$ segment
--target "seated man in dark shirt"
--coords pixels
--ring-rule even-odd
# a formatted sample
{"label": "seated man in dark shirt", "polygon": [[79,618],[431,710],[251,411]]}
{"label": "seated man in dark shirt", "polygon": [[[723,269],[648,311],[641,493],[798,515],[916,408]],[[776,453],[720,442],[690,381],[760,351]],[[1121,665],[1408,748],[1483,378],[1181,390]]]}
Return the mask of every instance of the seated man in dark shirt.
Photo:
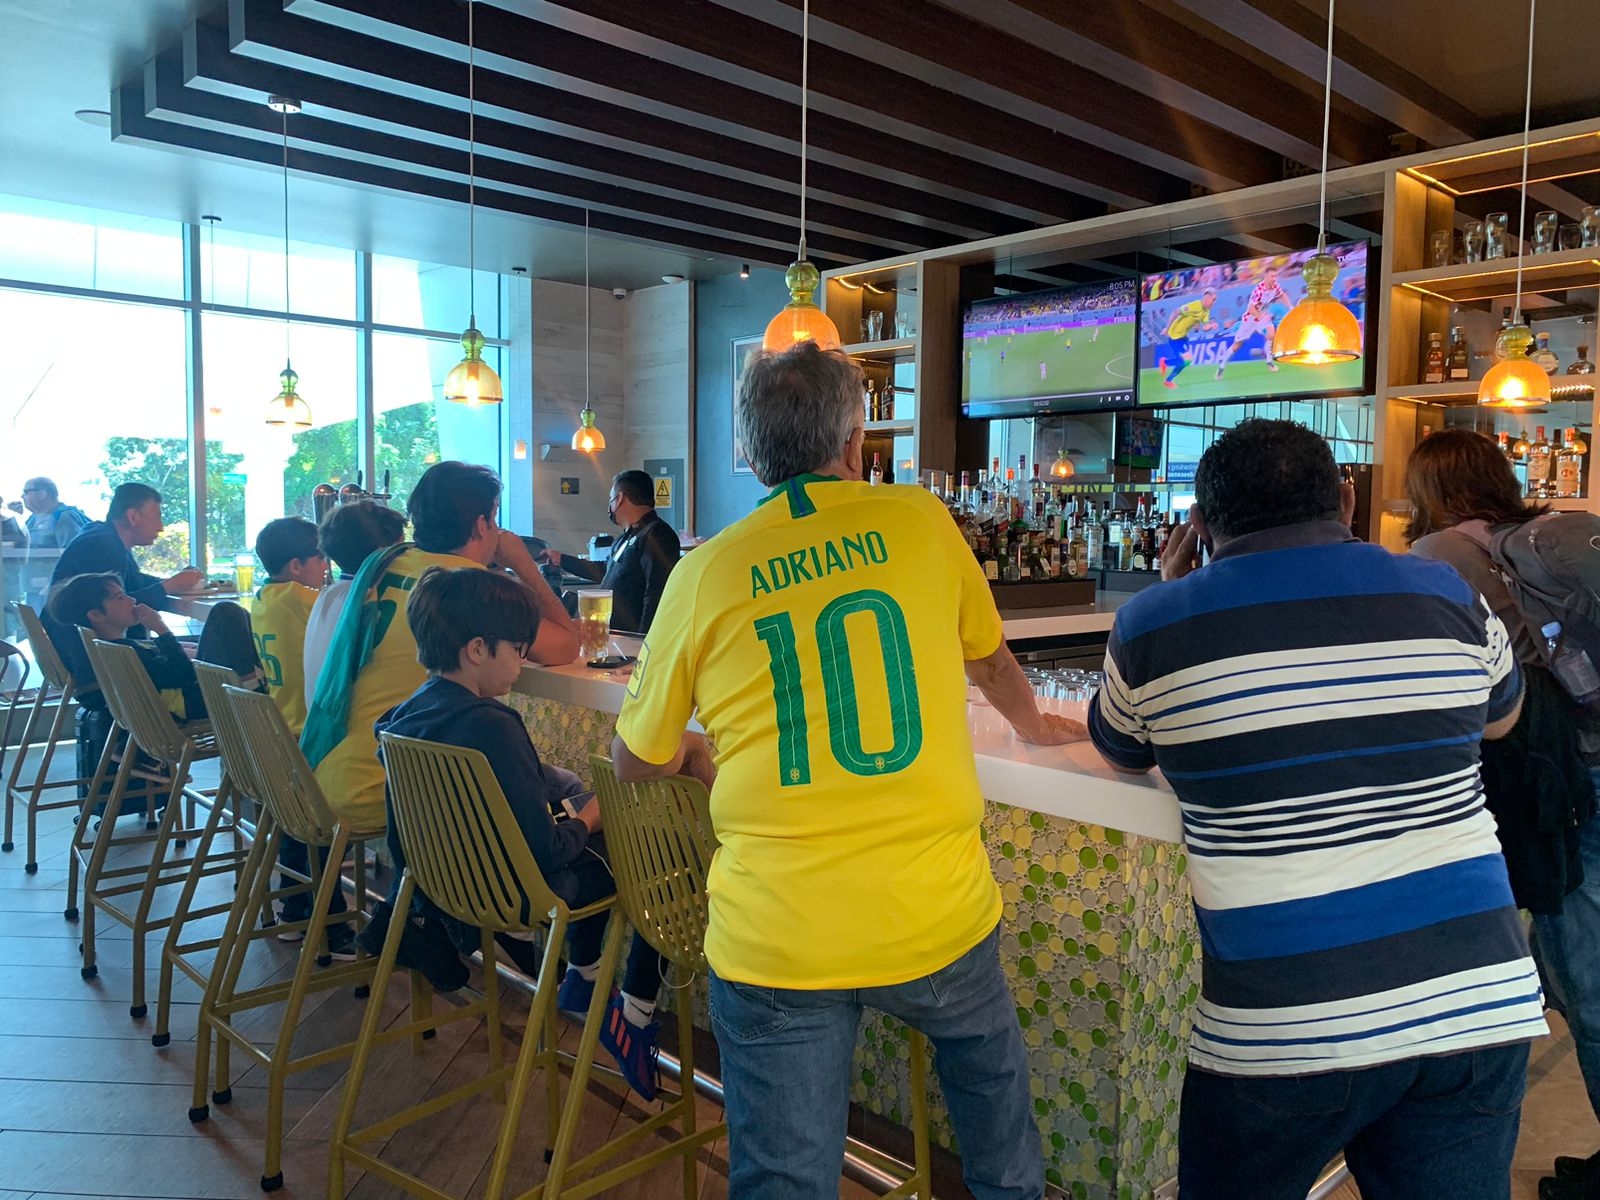
{"label": "seated man in dark shirt", "polygon": [[681,546],[676,531],[656,513],[653,480],[641,470],[626,470],[614,477],[608,503],[609,519],[626,530],[612,546],[608,563],[599,563],[549,550],[545,559],[569,573],[597,582],[613,591],[612,630],[643,634],[649,631],[669,575],[681,557]]}
{"label": "seated man in dark shirt", "polygon": [[[538,632],[539,612],[527,590],[510,577],[495,571],[431,568],[419,579],[407,607],[407,617],[429,678],[410,698],[378,720],[379,731],[480,750],[487,758],[548,887],[575,909],[615,892],[601,837],[599,808],[590,791],[573,797],[572,774],[543,767],[518,714],[495,697],[508,694],[524,666],[524,654]],[[656,1091],[655,1050],[659,1029],[653,1009],[667,963],[643,938],[634,937],[619,997],[613,997],[600,1037],[632,1087],[648,1100]],[[568,931],[569,969],[558,992],[558,1008],[573,1012],[587,1011],[599,965],[607,918],[603,915],[572,923]],[[397,873],[405,865],[390,807],[390,844]]]}
{"label": "seated man in dark shirt", "polygon": [[125,591],[148,608],[164,608],[169,595],[197,590],[204,581],[201,571],[191,566],[163,580],[140,570],[132,554],[132,548],[152,545],[163,530],[162,498],[159,492],[145,484],[133,482],[120,485],[113,494],[106,520],[89,524],[68,543],[54,569],[51,580],[52,587],[77,575],[100,572],[115,572],[121,580]]}

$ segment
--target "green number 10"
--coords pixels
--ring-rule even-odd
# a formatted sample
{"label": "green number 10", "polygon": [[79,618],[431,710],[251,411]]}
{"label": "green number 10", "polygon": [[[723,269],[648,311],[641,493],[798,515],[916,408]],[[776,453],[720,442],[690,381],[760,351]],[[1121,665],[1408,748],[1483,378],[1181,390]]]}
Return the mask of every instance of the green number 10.
{"label": "green number 10", "polygon": [[[821,610],[815,629],[825,694],[830,748],[838,764],[855,775],[878,776],[905,770],[921,752],[922,736],[920,706],[905,617],[898,603],[884,592],[867,589],[840,596]],[[768,646],[779,737],[780,785],[786,787],[811,783],[807,720],[794,625],[787,611],[754,622],[755,635]],[[887,687],[893,742],[886,751],[868,752],[862,743],[854,667],[851,660],[844,620],[858,612],[874,617]]]}

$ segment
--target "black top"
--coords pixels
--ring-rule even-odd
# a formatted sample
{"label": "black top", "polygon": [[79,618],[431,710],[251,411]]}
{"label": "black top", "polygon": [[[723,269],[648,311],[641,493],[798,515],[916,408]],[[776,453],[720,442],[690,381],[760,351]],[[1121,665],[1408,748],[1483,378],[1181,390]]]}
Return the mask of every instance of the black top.
{"label": "black top", "polygon": [[643,634],[649,631],[668,577],[681,556],[681,546],[676,532],[652,509],[622,535],[612,547],[609,562],[602,564],[562,554],[561,565],[566,572],[598,582],[613,591],[612,629],[617,631]]}
{"label": "black top", "polygon": [[51,577],[51,586],[80,574],[109,572],[118,575],[127,594],[151,608],[168,607],[168,597],[159,579],[142,571],[112,525],[106,522],[95,522],[88,525],[68,543],[57,562]]}
{"label": "black top", "polygon": [[[381,716],[374,727],[379,731],[481,751],[489,763],[534,858],[551,891],[571,903],[577,895],[577,880],[569,868],[584,852],[588,842],[588,828],[581,820],[552,818],[549,798],[551,790],[521,717],[498,699],[480,697],[457,683],[433,675],[408,700]],[[395,829],[393,811],[389,812],[390,829]]]}

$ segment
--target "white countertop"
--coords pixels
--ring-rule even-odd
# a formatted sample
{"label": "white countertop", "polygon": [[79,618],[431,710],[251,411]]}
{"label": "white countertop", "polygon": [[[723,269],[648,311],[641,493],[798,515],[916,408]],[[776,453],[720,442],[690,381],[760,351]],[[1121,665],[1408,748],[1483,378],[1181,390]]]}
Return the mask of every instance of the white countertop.
{"label": "white countertop", "polygon": [[[1118,829],[1124,832],[1174,842],[1183,840],[1177,801],[1160,773],[1138,776],[1119,773],[1105,763],[1089,742],[1050,747],[1033,746],[1017,739],[1006,721],[984,702],[968,706],[980,784],[987,799],[1056,817]],[[529,696],[615,714],[620,711],[629,671],[593,671],[580,662],[556,668],[527,666],[514,690]]]}
{"label": "white countertop", "polygon": [[1006,641],[1084,633],[1109,632],[1112,627],[1115,611],[1136,593],[1116,592],[1098,592],[1094,604],[1078,605],[1047,609],[1001,611]]}

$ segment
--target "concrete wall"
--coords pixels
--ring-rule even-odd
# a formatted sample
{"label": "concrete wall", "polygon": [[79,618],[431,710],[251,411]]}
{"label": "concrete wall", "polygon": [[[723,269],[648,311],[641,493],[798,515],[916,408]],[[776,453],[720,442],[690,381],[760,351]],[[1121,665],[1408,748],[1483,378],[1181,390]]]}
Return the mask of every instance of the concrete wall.
{"label": "concrete wall", "polygon": [[[694,284],[680,283],[638,290],[629,294],[624,305],[623,391],[625,419],[622,434],[623,465],[637,468],[649,459],[681,459],[684,463],[683,488],[692,499],[694,487],[693,436],[693,334]],[[678,525],[693,525],[692,514],[680,501]]]}

